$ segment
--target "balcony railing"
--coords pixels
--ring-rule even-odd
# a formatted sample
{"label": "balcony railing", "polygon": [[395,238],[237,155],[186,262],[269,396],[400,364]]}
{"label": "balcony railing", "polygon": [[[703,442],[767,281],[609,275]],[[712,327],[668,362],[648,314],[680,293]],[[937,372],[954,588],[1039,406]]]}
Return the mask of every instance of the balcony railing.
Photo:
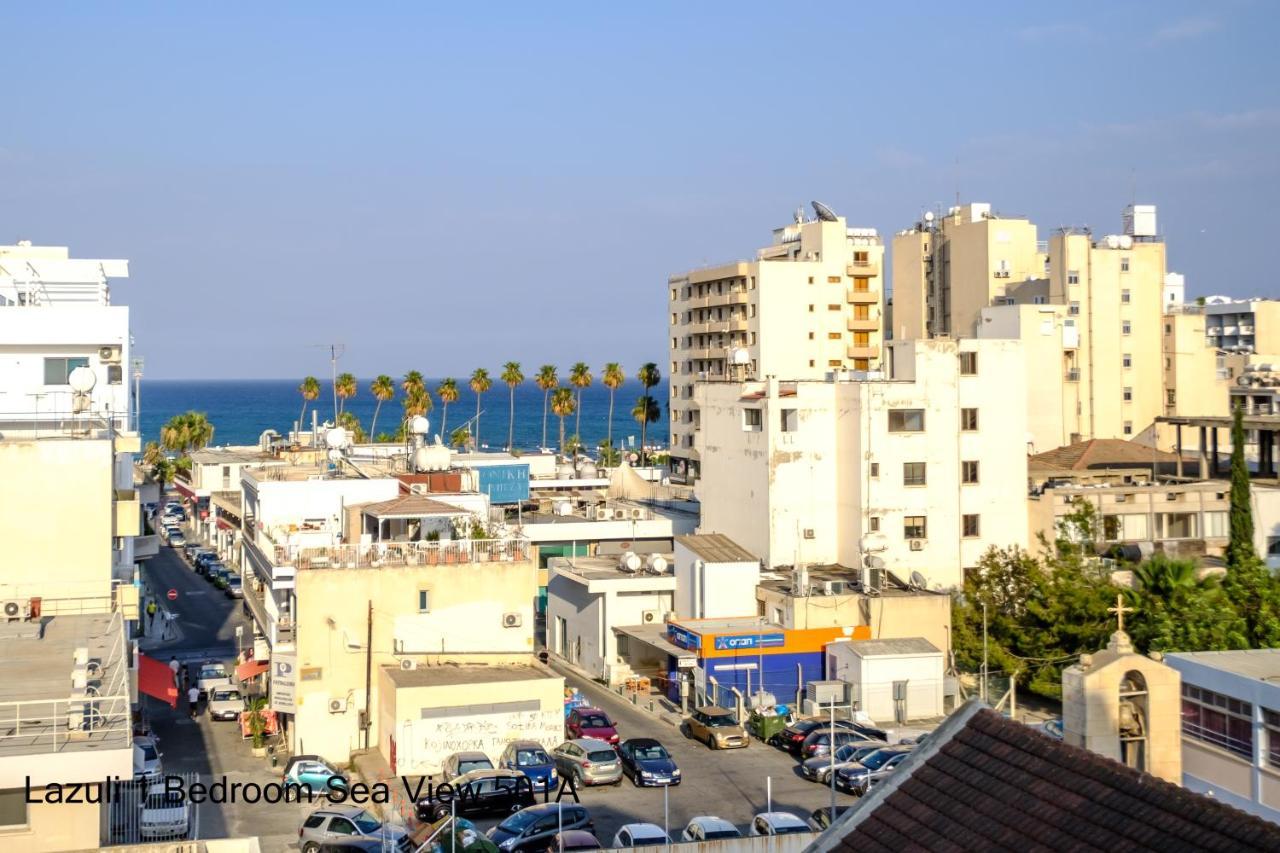
{"label": "balcony railing", "polygon": [[307,547],[274,545],[275,565],[291,565],[300,570],[332,568],[370,568],[487,562],[512,562],[529,560],[530,544],[526,538],[509,539],[425,541],[404,543],[394,542]]}
{"label": "balcony railing", "polygon": [[1076,382],[1080,381],[1080,370],[1077,368],[1072,368],[1067,370],[1065,375],[1066,381],[1072,382]]}

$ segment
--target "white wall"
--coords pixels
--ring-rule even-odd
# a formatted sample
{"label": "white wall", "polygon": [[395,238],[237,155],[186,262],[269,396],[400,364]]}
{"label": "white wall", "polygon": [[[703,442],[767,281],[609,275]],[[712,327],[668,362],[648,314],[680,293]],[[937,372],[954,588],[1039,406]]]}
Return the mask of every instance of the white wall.
{"label": "white wall", "polygon": [[687,619],[712,618],[727,618],[757,615],[756,588],[759,582],[760,571],[759,562],[707,563],[692,551],[677,541],[675,545],[674,557],[676,584],[675,609],[678,618]]}
{"label": "white wall", "polygon": [[894,721],[893,683],[907,680],[907,713],[909,719],[921,719],[943,715],[943,653],[864,657],[859,655],[855,647],[837,642],[828,647],[827,664],[827,678],[845,681],[851,685],[852,697],[859,707],[878,722]]}
{"label": "white wall", "polygon": [[1275,569],[1280,568],[1280,553],[1272,557],[1267,557],[1268,542],[1274,539],[1280,539],[1280,489],[1261,487],[1254,484],[1251,489],[1252,506],[1255,536],[1255,548],[1258,554],[1265,559],[1269,568]]}
{"label": "white wall", "polygon": [[256,518],[259,524],[265,526],[297,524],[305,519],[322,519],[333,523],[340,530],[343,508],[354,504],[391,500],[399,495],[399,482],[394,479],[348,479],[344,478],[289,481],[256,480],[254,484],[246,483],[246,492],[250,486],[257,492]]}

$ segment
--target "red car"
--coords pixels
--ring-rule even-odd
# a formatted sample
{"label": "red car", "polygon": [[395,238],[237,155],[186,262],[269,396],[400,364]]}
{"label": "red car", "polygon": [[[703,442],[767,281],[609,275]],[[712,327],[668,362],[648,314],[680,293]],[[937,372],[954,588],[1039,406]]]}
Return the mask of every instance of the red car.
{"label": "red car", "polygon": [[569,739],[582,738],[596,738],[616,746],[619,741],[619,736],[615,726],[606,713],[599,709],[587,707],[575,709],[571,711],[566,721],[567,735]]}

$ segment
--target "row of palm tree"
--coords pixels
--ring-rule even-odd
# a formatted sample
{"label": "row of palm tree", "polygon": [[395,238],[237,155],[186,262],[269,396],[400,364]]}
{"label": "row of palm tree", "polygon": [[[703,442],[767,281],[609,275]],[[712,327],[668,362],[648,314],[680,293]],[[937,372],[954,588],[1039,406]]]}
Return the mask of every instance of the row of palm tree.
{"label": "row of palm tree", "polygon": [[[575,435],[580,435],[582,393],[596,381],[588,364],[578,361],[569,370],[566,387],[562,387],[555,365],[542,365],[531,379],[544,394],[541,447],[547,445],[547,413],[554,413],[560,420],[560,445],[563,452],[565,444],[565,418],[575,416]],[[647,437],[647,425],[661,418],[661,406],[648,392],[662,380],[657,364],[651,362],[643,364],[636,376],[645,390],[631,412],[641,427],[642,454]],[[420,371],[410,370],[400,381],[405,419],[429,413],[433,408],[432,396]],[[468,384],[476,399],[475,415],[466,426],[467,441],[475,447],[480,443],[483,395],[492,390],[493,382],[487,369],[478,367],[470,376]],[[515,391],[526,379],[519,361],[508,361],[498,377],[509,389],[507,450],[514,445]],[[612,430],[616,390],[626,381],[626,374],[617,362],[604,364],[599,381],[610,391],[606,447],[613,448]],[[395,398],[396,383],[389,375],[379,375],[370,383],[370,391],[377,403],[368,435],[377,438],[376,426],[382,404]],[[454,378],[444,378],[435,391],[443,406],[440,434],[453,440],[454,435],[447,431],[448,407],[459,399],[459,384]],[[338,419],[341,423],[346,401],[358,393],[358,383],[353,374],[343,373],[336,377],[334,385]],[[321,392],[320,383],[315,377],[307,376],[298,388],[303,400],[299,423],[301,429],[308,404],[318,399]]]}

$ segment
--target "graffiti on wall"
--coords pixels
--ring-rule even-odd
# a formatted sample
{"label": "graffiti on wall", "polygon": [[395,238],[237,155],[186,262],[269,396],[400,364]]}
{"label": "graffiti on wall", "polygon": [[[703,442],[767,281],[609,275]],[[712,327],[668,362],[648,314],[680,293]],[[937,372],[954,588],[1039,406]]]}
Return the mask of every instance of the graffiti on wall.
{"label": "graffiti on wall", "polygon": [[414,721],[406,725],[412,730],[412,743],[417,754],[400,756],[412,766],[405,771],[412,773],[435,773],[448,754],[464,751],[480,751],[496,761],[509,743],[515,740],[532,740],[550,749],[564,741],[563,713],[558,708],[551,710],[525,711],[463,717]]}

